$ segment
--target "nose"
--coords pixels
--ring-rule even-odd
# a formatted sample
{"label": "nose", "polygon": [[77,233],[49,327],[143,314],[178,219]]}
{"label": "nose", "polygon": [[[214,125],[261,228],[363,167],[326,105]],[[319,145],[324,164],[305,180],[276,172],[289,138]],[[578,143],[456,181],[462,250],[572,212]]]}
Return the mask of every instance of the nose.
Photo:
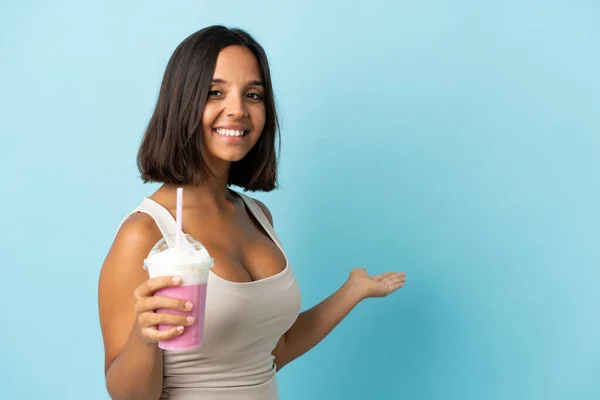
{"label": "nose", "polygon": [[246,105],[242,97],[238,95],[233,96],[229,96],[226,106],[226,116],[236,119],[249,116]]}

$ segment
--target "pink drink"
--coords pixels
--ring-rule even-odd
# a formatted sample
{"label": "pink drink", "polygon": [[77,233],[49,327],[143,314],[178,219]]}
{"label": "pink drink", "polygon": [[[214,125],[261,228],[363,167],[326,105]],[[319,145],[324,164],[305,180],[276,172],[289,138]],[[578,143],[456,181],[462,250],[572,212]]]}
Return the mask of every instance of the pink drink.
{"label": "pink drink", "polygon": [[[153,294],[156,295],[187,300],[192,301],[193,307],[189,313],[171,309],[157,309],[156,313],[166,313],[190,316],[194,316],[195,320],[191,326],[186,326],[183,333],[179,336],[159,343],[160,349],[173,350],[182,350],[195,348],[201,345],[203,341],[205,308],[207,283],[196,284],[185,286],[172,287],[161,289]],[[166,330],[172,328],[174,325],[159,325],[158,330]]]}
{"label": "pink drink", "polygon": [[[171,309],[156,309],[157,313],[185,315],[193,316],[195,320],[191,326],[184,326],[184,331],[180,335],[158,343],[159,347],[166,350],[189,350],[199,347],[203,341],[206,296],[209,271],[213,265],[214,261],[203,246],[188,234],[182,236],[182,242],[177,246],[173,246],[174,238],[169,235],[160,240],[153,248],[144,262],[144,266],[148,271],[150,278],[162,276],[176,276],[181,278],[181,284],[177,286],[166,287],[155,292],[155,295],[192,301],[193,307],[188,313]],[[173,327],[172,325],[159,325],[158,330],[166,330]]]}

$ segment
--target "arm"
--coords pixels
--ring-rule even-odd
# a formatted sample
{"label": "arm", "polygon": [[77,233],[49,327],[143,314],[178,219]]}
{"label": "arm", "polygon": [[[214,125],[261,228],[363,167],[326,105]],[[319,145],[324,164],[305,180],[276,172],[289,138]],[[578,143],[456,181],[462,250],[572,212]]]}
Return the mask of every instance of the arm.
{"label": "arm", "polygon": [[143,214],[134,214],[123,225],[116,237],[103,266],[99,280],[99,312],[105,351],[105,373],[107,390],[113,400],[128,399],[159,399],[162,389],[162,352],[155,343],[150,343],[142,338],[136,319],[134,308],[134,291],[140,284],[148,279],[147,272],[142,268],[143,260],[152,247],[162,236],[150,216]]}
{"label": "arm", "polygon": [[279,341],[273,353],[278,370],[314,347],[326,337],[351,311],[362,299],[360,293],[352,287],[352,285],[349,280],[338,290],[322,302],[308,310],[302,312],[292,326]]}
{"label": "arm", "polygon": [[[384,297],[403,286],[406,280],[404,273],[396,273],[390,272],[375,276],[369,276],[364,268],[356,268],[351,271],[349,279],[336,292],[314,307],[301,313],[293,325],[280,339],[272,353],[278,370],[314,347],[320,342],[342,321],[359,302],[368,297]],[[268,221],[273,225],[272,215],[264,204],[255,200],[267,217]]]}
{"label": "arm", "polygon": [[358,303],[364,299],[372,297],[384,297],[404,286],[406,279],[404,273],[389,272],[374,276],[369,276],[364,268],[356,268],[351,271],[348,279],[339,290],[317,305],[310,309],[301,313],[295,322],[279,341],[273,353],[278,370],[288,363],[294,360],[314,347],[334,329],[349,313]]}

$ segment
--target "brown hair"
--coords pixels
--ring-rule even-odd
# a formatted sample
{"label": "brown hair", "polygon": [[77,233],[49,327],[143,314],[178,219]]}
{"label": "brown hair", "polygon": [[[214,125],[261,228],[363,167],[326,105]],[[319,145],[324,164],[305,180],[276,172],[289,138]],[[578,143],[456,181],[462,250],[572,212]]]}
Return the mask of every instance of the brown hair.
{"label": "brown hair", "polygon": [[232,163],[227,184],[232,184],[251,191],[270,191],[276,188],[277,158],[275,144],[278,138],[279,124],[277,116],[268,61],[264,50],[251,35],[240,29],[232,29],[222,26],[210,26],[190,35],[176,48],[169,61],[164,74],[156,106],[140,145],[137,162],[143,182],[159,182],[177,185],[196,185],[212,174],[204,160],[205,152],[202,142],[202,115],[207,99],[213,77],[216,61],[221,50],[227,46],[236,45],[248,48],[255,56],[261,69],[264,88],[264,98],[266,114],[265,124],[260,138],[244,158],[239,161]]}

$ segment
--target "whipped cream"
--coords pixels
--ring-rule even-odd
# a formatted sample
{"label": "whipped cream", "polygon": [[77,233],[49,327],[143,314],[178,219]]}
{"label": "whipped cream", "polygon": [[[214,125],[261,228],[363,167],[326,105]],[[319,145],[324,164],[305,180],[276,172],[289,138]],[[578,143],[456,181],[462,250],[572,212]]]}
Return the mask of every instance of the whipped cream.
{"label": "whipped cream", "polygon": [[157,242],[147,257],[144,262],[144,268],[148,270],[150,278],[161,276],[178,276],[182,278],[182,285],[186,285],[204,283],[207,281],[210,268],[214,265],[214,260],[202,244],[195,240],[189,235],[185,235],[185,241],[178,247],[169,247],[166,240],[164,238]]}

